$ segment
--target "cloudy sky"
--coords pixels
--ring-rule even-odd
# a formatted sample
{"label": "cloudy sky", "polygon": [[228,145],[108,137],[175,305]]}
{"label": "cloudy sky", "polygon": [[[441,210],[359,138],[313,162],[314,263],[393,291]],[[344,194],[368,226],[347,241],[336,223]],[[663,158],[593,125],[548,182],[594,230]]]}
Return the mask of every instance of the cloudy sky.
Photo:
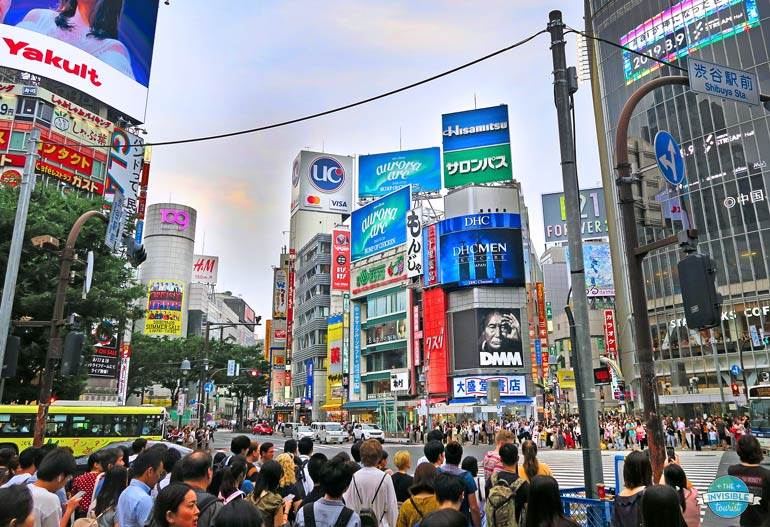
{"label": "cloudy sky", "polygon": [[[409,1],[302,1],[282,2],[171,0],[171,6],[161,4],[156,41],[146,125],[149,141],[161,141],[254,127],[332,108],[419,80],[506,46],[545,27],[550,9],[562,9],[567,25],[582,27],[582,0],[507,0],[419,2]],[[350,155],[398,150],[400,132],[404,149],[441,145],[441,114],[478,107],[509,104],[513,174],[521,182],[531,215],[531,230],[539,254],[544,247],[539,195],[562,190],[548,35],[541,35],[529,44],[448,77],[374,103],[316,120],[261,133],[223,140],[154,148],[148,203],[172,200],[198,209],[197,251],[220,256],[219,289],[240,294],[264,319],[269,317],[272,283],[271,268],[288,239],[291,163],[299,149],[307,148]],[[576,99],[578,164],[581,186],[594,186],[600,179],[590,87],[583,83]],[[568,36],[568,64],[577,65],[574,35]]]}

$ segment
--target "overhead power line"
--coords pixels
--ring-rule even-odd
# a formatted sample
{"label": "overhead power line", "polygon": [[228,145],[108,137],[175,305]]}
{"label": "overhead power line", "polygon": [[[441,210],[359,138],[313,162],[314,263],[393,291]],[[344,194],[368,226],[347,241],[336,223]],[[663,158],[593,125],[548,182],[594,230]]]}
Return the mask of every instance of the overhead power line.
{"label": "overhead power line", "polygon": [[[174,140],[143,143],[135,146],[164,146],[208,141],[255,133],[282,127],[314,119],[373,102],[414,88],[452,74],[502,54],[527,43],[542,34],[547,33],[545,28],[517,42],[466,63],[413,83],[361,100],[320,112],[262,126],[217,134]],[[94,148],[106,148],[101,144],[82,144],[74,143],[47,143],[65,146],[82,146]]]}

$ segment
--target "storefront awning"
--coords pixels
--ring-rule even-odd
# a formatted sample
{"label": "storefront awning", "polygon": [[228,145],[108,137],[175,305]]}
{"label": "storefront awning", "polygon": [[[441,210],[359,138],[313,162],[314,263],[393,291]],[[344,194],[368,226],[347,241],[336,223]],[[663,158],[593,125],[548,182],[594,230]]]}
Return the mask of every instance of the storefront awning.
{"label": "storefront awning", "polygon": [[[534,398],[523,396],[516,396],[514,397],[501,397],[501,404],[534,404]],[[455,398],[450,400],[447,404],[468,405],[479,405],[478,399],[474,397],[466,397],[462,398]]]}
{"label": "storefront awning", "polygon": [[338,402],[332,402],[322,405],[321,408],[322,409],[326,411],[340,411],[342,408],[342,402],[340,401]]}
{"label": "storefront awning", "polygon": [[381,401],[375,400],[368,400],[366,401],[349,401],[343,404],[342,407],[349,410],[362,409],[377,409]]}

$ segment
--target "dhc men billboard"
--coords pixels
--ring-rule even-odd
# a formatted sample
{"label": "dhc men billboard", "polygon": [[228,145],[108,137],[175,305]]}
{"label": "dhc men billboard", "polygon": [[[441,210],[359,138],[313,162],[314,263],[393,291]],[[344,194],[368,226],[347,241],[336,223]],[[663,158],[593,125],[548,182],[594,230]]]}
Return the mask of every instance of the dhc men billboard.
{"label": "dhc men billboard", "polygon": [[351,219],[351,261],[359,260],[406,243],[406,215],[411,206],[411,186],[406,186],[399,190],[387,195],[352,212]]}
{"label": "dhc men billboard", "polygon": [[[437,224],[436,251],[438,262],[438,283],[447,286],[503,285],[523,288],[525,281],[520,215],[509,213],[487,213],[462,216],[443,220]],[[424,260],[429,259],[429,254],[427,250],[424,254]],[[424,261],[424,269],[429,267],[429,261]],[[426,274],[426,286],[433,285],[428,283]]]}

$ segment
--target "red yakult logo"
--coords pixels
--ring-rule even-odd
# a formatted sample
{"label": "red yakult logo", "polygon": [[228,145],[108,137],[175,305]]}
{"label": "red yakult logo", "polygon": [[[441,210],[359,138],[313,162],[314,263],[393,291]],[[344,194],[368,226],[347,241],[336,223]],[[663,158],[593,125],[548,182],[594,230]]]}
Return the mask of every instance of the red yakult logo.
{"label": "red yakult logo", "polygon": [[94,86],[98,87],[103,84],[99,79],[99,74],[95,69],[83,63],[77,64],[69,60],[58,55],[52,49],[41,50],[31,46],[28,42],[20,41],[15,41],[13,38],[3,37],[3,40],[7,46],[10,54],[14,56],[20,56],[28,60],[38,62],[55,67],[67,73],[89,80]]}

